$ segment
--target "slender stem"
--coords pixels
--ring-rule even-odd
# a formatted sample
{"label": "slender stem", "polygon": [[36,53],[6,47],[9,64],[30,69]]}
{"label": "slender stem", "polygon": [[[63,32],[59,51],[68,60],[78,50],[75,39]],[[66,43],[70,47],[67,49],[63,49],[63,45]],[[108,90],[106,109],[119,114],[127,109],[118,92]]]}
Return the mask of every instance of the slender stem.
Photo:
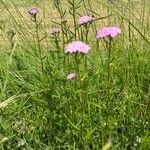
{"label": "slender stem", "polygon": [[106,103],[107,107],[106,120],[105,132],[106,136],[107,139],[108,124],[108,119],[110,115],[110,106],[111,102],[110,104],[111,100],[111,85],[110,81],[111,73],[111,68],[110,66],[111,62],[111,58],[112,46],[111,42],[112,44],[112,39],[113,38],[109,37],[109,40],[107,44],[108,54],[108,62],[107,66],[108,64],[107,69],[107,105]]}
{"label": "slender stem", "polygon": [[85,33],[86,37],[85,41],[87,44],[88,40],[88,31],[89,33],[88,25],[85,25]]}
{"label": "slender stem", "polygon": [[111,60],[111,53],[112,49],[111,44],[112,40],[110,36],[108,46],[108,101],[110,101],[110,89],[111,91],[110,86],[110,74],[111,70],[110,66]]}
{"label": "slender stem", "polygon": [[39,54],[41,64],[41,68],[43,76],[44,76],[44,68],[42,56],[41,48],[39,34],[39,25],[37,21],[36,16],[35,17],[35,21],[36,33],[37,43]]}
{"label": "slender stem", "polygon": [[78,53],[76,53],[75,56],[76,67],[78,75],[80,78],[79,66]]}
{"label": "slender stem", "polygon": [[[87,94],[87,82],[85,77],[83,80],[80,80],[81,88],[81,102],[82,104],[81,105],[82,109],[81,107],[82,115],[82,119],[81,117],[82,121],[81,124],[82,138],[82,145],[83,147],[81,148],[85,149],[85,143],[83,137],[84,126],[85,124],[84,116],[86,108],[87,104],[86,106]],[[88,72],[87,63],[87,56],[83,54],[84,64],[84,72],[88,73],[86,72]]]}
{"label": "slender stem", "polygon": [[85,94],[84,90],[85,91],[83,84],[83,82],[81,78],[79,67],[79,60],[77,52],[75,55],[75,59],[76,63],[77,71],[79,78],[79,85],[80,83],[79,88],[80,91],[79,95],[81,107],[80,114],[81,112],[81,117],[80,132],[80,137],[82,148],[84,148],[84,141],[83,137],[84,127],[84,119],[85,105],[85,97],[84,92]]}
{"label": "slender stem", "polygon": [[76,26],[77,28],[76,21],[76,15],[75,2],[73,0],[73,6],[72,4],[73,9],[72,7],[73,11],[73,15],[74,27],[75,41],[77,37]]}
{"label": "slender stem", "polygon": [[81,130],[80,128],[81,140],[82,146],[84,147],[83,133],[84,121],[84,114],[85,100],[84,102],[82,87],[83,89],[82,85],[81,81],[82,82],[80,79],[81,83],[80,81],[81,87],[80,99],[81,103]]}
{"label": "slender stem", "polygon": [[84,33],[83,35],[83,30],[81,26],[81,34],[80,32],[81,39],[80,37],[81,41],[84,41],[84,35],[83,37]]}
{"label": "slender stem", "polygon": [[54,35],[54,40],[57,50],[60,50],[59,42],[59,38],[58,35]]}
{"label": "slender stem", "polygon": [[65,40],[64,27],[64,18],[61,13],[60,11],[61,24],[61,28],[62,36],[62,40],[63,50],[65,46]]}

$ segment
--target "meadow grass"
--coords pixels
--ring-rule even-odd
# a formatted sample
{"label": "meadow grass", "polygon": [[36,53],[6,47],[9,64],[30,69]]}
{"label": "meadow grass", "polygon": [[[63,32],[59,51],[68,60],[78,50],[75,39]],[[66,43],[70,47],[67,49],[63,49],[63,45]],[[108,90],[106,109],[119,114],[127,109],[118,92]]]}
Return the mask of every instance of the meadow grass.
{"label": "meadow grass", "polygon": [[[46,1],[34,0],[30,1],[24,0],[19,0],[15,2],[12,0],[0,0],[0,12],[1,16],[0,21],[0,149],[5,150],[60,150],[76,150],[80,149],[89,150],[106,150],[110,149],[115,150],[150,150],[150,110],[150,56],[149,52],[150,48],[150,15],[149,0],[143,0],[136,1],[128,0],[112,0],[108,1],[102,0],[65,0],[67,1],[57,0]],[[75,40],[79,40],[89,45],[91,49],[88,54],[72,53],[65,53],[65,49],[66,45]],[[122,30],[120,34],[109,42],[109,38],[103,39],[96,39],[96,32],[106,26],[118,26]],[[90,15],[95,17],[94,21],[86,26],[79,25],[79,18],[84,15]],[[27,13],[27,9],[35,6],[40,10],[35,17]],[[55,27],[61,30],[56,36],[50,34],[50,29]],[[72,79],[67,79],[68,74],[73,73],[77,75]]]}

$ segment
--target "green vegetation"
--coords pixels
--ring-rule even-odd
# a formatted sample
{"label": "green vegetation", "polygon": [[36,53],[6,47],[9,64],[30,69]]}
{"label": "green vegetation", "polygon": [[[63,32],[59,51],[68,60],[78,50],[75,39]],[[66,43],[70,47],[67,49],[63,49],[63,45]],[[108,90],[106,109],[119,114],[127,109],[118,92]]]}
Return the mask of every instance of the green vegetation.
{"label": "green vegetation", "polygon": [[[19,0],[16,2],[12,0],[0,0],[0,12],[1,16],[0,21],[0,150],[67,150],[78,150],[82,149],[87,150],[106,150],[110,149],[115,150],[150,150],[150,52],[150,6],[150,1],[146,0],[137,1],[127,0],[94,0],[65,0],[53,0],[49,1],[33,0]],[[75,40],[79,40],[88,44],[91,48],[88,54],[72,53],[65,53],[65,46]],[[110,36],[103,39],[97,39],[96,34],[98,30],[107,26],[118,26],[121,30],[121,34],[110,40]],[[85,15],[95,16],[95,20],[86,25],[79,25],[79,17]],[[31,15],[26,11],[33,6],[37,7],[39,11],[36,15]],[[60,33],[53,35],[49,32],[53,27],[60,29]],[[68,73],[76,73],[76,77],[72,79],[67,79]]]}

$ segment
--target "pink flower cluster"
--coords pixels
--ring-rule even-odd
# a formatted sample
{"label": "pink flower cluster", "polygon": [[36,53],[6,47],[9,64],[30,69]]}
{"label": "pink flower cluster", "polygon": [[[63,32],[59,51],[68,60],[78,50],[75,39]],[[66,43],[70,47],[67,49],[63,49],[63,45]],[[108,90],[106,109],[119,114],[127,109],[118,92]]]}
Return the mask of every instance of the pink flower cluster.
{"label": "pink flower cluster", "polygon": [[73,42],[72,42],[65,47],[65,52],[68,53],[68,52],[71,53],[77,53],[75,52],[84,53],[85,54],[89,52],[90,48],[89,46],[81,41],[75,41]]}
{"label": "pink flower cluster", "polygon": [[60,33],[60,29],[56,28],[52,28],[54,29],[51,29],[50,33],[53,35],[57,35],[55,34]]}
{"label": "pink flower cluster", "polygon": [[111,27],[106,27],[102,29],[97,32],[97,38],[100,38],[98,39],[102,38],[109,37],[109,36],[113,38],[117,36],[117,35],[121,33],[121,29],[118,27],[113,26]]}
{"label": "pink flower cluster", "polygon": [[35,7],[33,7],[29,9],[28,12],[30,15],[34,16],[38,13],[38,9]]}
{"label": "pink flower cluster", "polygon": [[92,16],[82,16],[81,18],[80,16],[79,23],[81,25],[85,25],[83,24],[91,23],[95,18]]}
{"label": "pink flower cluster", "polygon": [[74,79],[76,77],[76,73],[70,73],[67,77],[67,79]]}

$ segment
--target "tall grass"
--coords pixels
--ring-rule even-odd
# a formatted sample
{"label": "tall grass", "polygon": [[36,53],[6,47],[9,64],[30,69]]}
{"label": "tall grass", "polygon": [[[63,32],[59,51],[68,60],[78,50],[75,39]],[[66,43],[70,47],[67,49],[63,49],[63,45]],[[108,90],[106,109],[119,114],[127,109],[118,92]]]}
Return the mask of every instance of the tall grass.
{"label": "tall grass", "polygon": [[[149,52],[150,48],[150,19],[149,21],[150,14],[149,1],[145,0],[139,1],[134,1],[128,0],[124,1],[110,0],[112,1],[98,0],[94,2],[89,0],[68,0],[63,2],[59,0],[43,1],[19,1],[15,2],[11,0],[8,1],[0,0],[0,12],[2,16],[0,19],[0,114],[0,149],[5,150],[27,149],[31,150],[76,149],[98,149],[108,150],[106,149],[120,150],[131,149],[148,150],[150,146],[150,65],[149,66],[150,56]],[[100,40],[96,38],[96,32],[103,27],[118,25],[121,29],[122,33],[112,41],[108,47],[105,40]],[[88,54],[67,54],[64,49],[67,44],[75,40],[80,40],[85,42],[92,48]],[[87,26],[79,26],[79,18],[84,15],[92,15],[96,18],[92,23]],[[39,10],[35,20],[27,13],[27,9],[35,5]],[[54,27],[59,28],[61,32],[56,37],[51,35],[49,30]],[[77,76],[72,80],[67,79],[67,74],[75,72]]]}

